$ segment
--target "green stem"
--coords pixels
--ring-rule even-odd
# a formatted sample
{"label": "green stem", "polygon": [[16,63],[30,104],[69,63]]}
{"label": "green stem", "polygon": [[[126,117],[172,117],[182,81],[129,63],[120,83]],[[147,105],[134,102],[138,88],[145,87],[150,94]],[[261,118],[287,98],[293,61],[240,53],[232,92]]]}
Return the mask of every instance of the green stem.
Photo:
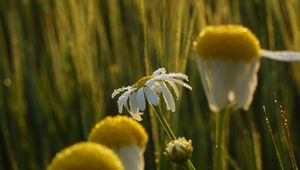
{"label": "green stem", "polygon": [[215,139],[214,156],[214,170],[220,170],[221,168],[221,158],[220,151],[221,153],[220,145],[221,141],[220,136],[220,113],[215,113]]}
{"label": "green stem", "polygon": [[184,165],[185,169],[190,170],[196,170],[191,161],[189,160],[185,162]]}
{"label": "green stem", "polygon": [[227,108],[225,111],[222,111],[218,113],[215,113],[216,122],[215,123],[216,127],[215,128],[215,139],[214,158],[214,170],[223,170],[226,162],[226,146],[225,142],[226,126],[226,117],[228,110]]}
{"label": "green stem", "polygon": [[[163,115],[161,110],[160,107],[156,106],[154,106],[151,104],[149,104],[152,108],[154,112],[158,118],[160,122],[167,134],[171,140],[175,140],[177,139],[174,133],[170,127],[170,126],[167,121]],[[191,161],[189,159],[182,165],[186,168],[184,169],[191,170],[196,170]]]}
{"label": "green stem", "polygon": [[171,140],[175,140],[177,139],[175,135],[169,125],[167,121],[163,115],[161,110],[158,106],[154,106],[150,104],[152,107],[159,120],[167,134]]}

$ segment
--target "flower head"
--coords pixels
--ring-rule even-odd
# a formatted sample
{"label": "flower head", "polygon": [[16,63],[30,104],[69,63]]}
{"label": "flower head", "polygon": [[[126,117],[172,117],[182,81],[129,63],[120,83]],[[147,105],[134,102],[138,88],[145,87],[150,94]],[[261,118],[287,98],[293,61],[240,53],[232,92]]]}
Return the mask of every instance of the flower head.
{"label": "flower head", "polygon": [[196,41],[193,42],[194,47],[201,57],[208,59],[215,58],[213,59],[232,60],[239,60],[250,61],[254,57],[259,57],[260,44],[258,40],[254,34],[247,28],[239,25],[222,25],[220,26],[208,26],[203,29],[199,35]]}
{"label": "flower head", "polygon": [[68,147],[63,150],[56,155],[48,166],[46,170],[77,170],[81,169],[88,170],[98,170],[102,169],[109,170],[122,170],[124,169],[121,162],[118,157],[113,151],[102,145],[96,143],[90,142],[81,142],[83,143],[78,143]]}
{"label": "flower head", "polygon": [[[192,90],[192,87],[183,81],[188,81],[188,76],[184,74],[180,73],[168,73],[167,75],[165,68],[160,68],[154,72],[151,76],[147,76],[142,78],[132,85],[133,86],[123,87],[115,90],[112,94],[112,98],[121,93],[122,93],[118,100],[118,110],[120,114],[124,106],[132,116],[135,120],[141,120],[142,112],[139,111],[145,111],[146,105],[146,101],[150,102],[153,105],[158,105],[160,100],[159,96],[161,93],[163,97],[167,106],[167,109],[173,112],[175,111],[175,104],[173,96],[168,87],[168,86],[172,88],[177,98],[179,97],[179,93],[178,89],[176,85],[180,85],[189,89]],[[129,107],[128,105],[129,102]]]}
{"label": "flower head", "polygon": [[183,137],[179,137],[179,138],[168,143],[166,149],[165,153],[168,158],[172,161],[176,163],[182,163],[187,161],[191,156],[193,151],[192,142],[193,141],[189,140],[188,141]]}
{"label": "flower head", "polygon": [[148,140],[148,136],[144,128],[136,121],[128,117],[124,116],[116,116],[114,117],[108,117],[96,124],[90,133],[88,139],[90,141],[102,144],[112,149],[117,153],[123,164],[126,170],[140,170],[144,169],[144,161],[143,154]]}
{"label": "flower head", "polygon": [[148,136],[145,130],[142,125],[126,116],[119,116],[121,115],[113,117],[109,116],[97,123],[91,131],[88,138],[89,141],[100,143],[107,146],[111,148],[119,148],[125,146],[132,145],[136,145],[140,147],[141,148],[145,148],[148,138]]}
{"label": "flower head", "polygon": [[202,82],[209,104],[210,109],[213,111],[218,111],[226,107],[230,107],[236,109],[241,108],[247,110],[252,102],[254,93],[257,85],[257,75],[260,65],[259,57],[264,57],[281,61],[300,61],[300,53],[285,51],[277,52],[261,49],[258,39],[249,29],[240,25],[220,25],[218,26],[208,26],[203,29],[194,43],[193,41],[194,50],[198,53],[199,57],[197,57],[197,63],[201,76]]}

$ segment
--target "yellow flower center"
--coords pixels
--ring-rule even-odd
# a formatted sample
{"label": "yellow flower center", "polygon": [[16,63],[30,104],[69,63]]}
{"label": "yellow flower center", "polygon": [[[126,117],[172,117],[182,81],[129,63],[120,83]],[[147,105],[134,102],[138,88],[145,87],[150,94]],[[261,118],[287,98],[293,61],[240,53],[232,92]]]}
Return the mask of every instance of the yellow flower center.
{"label": "yellow flower center", "polygon": [[152,76],[148,76],[144,77],[140,79],[134,84],[131,86],[134,88],[140,88],[144,86],[146,82],[152,78],[154,77]]}
{"label": "yellow flower center", "polygon": [[205,59],[210,59],[215,58],[213,59],[235,60],[239,60],[250,61],[254,57],[259,57],[260,45],[259,41],[253,33],[247,28],[240,25],[222,25],[218,26],[208,26],[203,29],[197,38],[193,43],[194,48],[199,54],[199,55]]}
{"label": "yellow flower center", "polygon": [[96,143],[90,142],[83,142],[71,146],[66,148],[57,154],[50,164],[48,165],[47,170],[98,170],[102,169],[109,170],[124,170],[123,166],[117,155],[113,151],[106,147]]}
{"label": "yellow flower center", "polygon": [[140,147],[140,148],[144,148],[147,142],[148,138],[148,136],[143,126],[134,120],[128,117],[124,116],[119,116],[111,117],[109,116],[103,120],[96,124],[96,125],[92,130],[89,135],[88,140],[91,141],[103,144],[111,148],[119,148],[123,146],[134,145],[136,145]]}

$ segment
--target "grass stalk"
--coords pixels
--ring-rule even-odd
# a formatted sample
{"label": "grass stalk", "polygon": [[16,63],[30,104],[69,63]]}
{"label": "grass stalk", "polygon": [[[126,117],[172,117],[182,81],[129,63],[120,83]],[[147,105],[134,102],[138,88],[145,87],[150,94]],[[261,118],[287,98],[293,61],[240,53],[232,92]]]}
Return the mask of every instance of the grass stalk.
{"label": "grass stalk", "polygon": [[270,119],[268,115],[265,107],[263,107],[263,111],[265,115],[265,119],[266,121],[267,127],[271,136],[273,144],[275,149],[276,155],[278,159],[281,170],[284,170],[285,169],[283,165],[283,161],[281,160],[283,160],[280,153],[278,148],[277,143],[274,136],[270,122]]}

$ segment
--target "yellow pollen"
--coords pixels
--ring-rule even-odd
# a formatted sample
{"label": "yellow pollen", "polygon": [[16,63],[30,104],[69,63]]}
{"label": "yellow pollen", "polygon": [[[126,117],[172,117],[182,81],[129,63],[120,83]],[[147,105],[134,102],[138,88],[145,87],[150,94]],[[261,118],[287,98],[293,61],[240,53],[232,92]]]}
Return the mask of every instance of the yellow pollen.
{"label": "yellow pollen", "polygon": [[135,88],[140,88],[144,86],[146,82],[152,78],[154,77],[152,76],[147,76],[145,77],[144,77],[140,79],[134,84],[133,85],[132,87]]}
{"label": "yellow pollen", "polygon": [[106,147],[96,143],[90,142],[83,142],[71,146],[66,148],[60,152],[56,154],[56,155],[48,166],[46,170],[98,170],[102,169],[109,170],[124,170],[123,166],[117,155],[113,151]]}
{"label": "yellow pollen", "polygon": [[193,48],[197,51],[199,55],[205,59],[214,59],[235,60],[239,60],[250,61],[254,57],[259,57],[260,45],[259,41],[255,35],[247,28],[240,25],[221,25],[217,26],[207,26],[202,30],[197,38],[193,43]]}
{"label": "yellow pollen", "polygon": [[126,116],[118,116],[120,115],[113,117],[107,117],[95,125],[95,126],[90,133],[88,139],[90,141],[100,143],[107,146],[111,148],[119,148],[124,146],[135,145],[136,145],[143,149],[145,146],[148,140],[148,136],[143,126],[136,121]]}

